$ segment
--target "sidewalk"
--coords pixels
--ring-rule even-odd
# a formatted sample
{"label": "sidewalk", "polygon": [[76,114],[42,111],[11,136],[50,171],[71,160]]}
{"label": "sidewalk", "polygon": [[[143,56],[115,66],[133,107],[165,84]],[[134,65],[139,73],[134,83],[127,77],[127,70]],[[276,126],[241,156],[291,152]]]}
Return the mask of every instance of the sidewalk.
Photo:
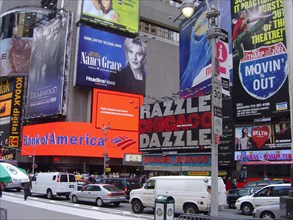
{"label": "sidewalk", "polygon": [[51,200],[48,200],[48,202],[36,201],[30,196],[27,201],[24,201],[22,197],[9,196],[4,194],[0,200],[0,207],[7,210],[7,220],[46,220],[50,219],[61,220],[65,219],[78,220],[90,220],[94,219],[101,220],[132,220],[153,219],[152,215],[150,218],[139,216],[136,217],[125,214],[122,212],[119,214],[115,213],[111,213],[111,210],[108,212],[98,210],[97,211],[98,207],[94,207],[90,210],[80,208],[76,207],[71,207],[67,205],[53,204]]}

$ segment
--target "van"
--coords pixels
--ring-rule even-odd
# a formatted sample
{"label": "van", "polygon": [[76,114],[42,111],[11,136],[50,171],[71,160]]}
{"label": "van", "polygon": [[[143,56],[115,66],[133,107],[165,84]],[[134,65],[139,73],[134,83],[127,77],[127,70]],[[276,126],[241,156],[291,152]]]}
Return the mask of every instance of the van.
{"label": "van", "polygon": [[[132,211],[135,213],[142,213],[145,207],[155,208],[155,198],[158,196],[169,196],[173,197],[175,205],[175,211],[178,212],[192,213],[197,214],[201,212],[206,214],[208,211],[209,195],[206,189],[208,185],[211,185],[211,177],[201,176],[160,176],[156,177],[151,177],[145,184],[141,189],[135,189],[130,192],[130,202],[132,206]],[[227,205],[226,200],[226,188],[222,178],[218,177],[218,204],[220,209]]]}
{"label": "van", "polygon": [[77,190],[77,182],[74,174],[65,173],[57,172],[46,172],[42,173],[37,173],[32,177],[31,182],[31,194],[37,194],[46,195],[47,199],[52,199],[57,196],[66,196],[68,200],[69,198],[69,194],[72,192]]}

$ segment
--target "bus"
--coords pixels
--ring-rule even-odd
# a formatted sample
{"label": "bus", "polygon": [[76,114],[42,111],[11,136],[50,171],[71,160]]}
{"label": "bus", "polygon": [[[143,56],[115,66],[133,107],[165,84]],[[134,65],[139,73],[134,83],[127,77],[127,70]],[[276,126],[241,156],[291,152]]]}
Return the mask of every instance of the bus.
{"label": "bus", "polygon": [[291,181],[291,174],[290,172],[292,164],[293,164],[292,161],[246,161],[248,162],[243,162],[241,163],[241,167],[238,178],[237,188],[241,188],[247,183],[253,181],[265,179],[278,180],[282,180],[285,182],[290,183]]}

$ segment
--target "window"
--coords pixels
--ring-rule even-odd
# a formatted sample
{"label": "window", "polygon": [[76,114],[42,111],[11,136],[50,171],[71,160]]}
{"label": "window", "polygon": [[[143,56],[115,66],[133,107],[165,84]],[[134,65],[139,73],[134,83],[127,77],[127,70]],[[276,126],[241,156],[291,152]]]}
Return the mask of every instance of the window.
{"label": "window", "polygon": [[148,189],[155,189],[155,180],[149,180],[146,184],[145,188]]}
{"label": "window", "polygon": [[60,182],[68,182],[68,178],[67,175],[61,175],[60,180]]}
{"label": "window", "polygon": [[69,175],[69,182],[76,182],[75,176],[73,175]]}

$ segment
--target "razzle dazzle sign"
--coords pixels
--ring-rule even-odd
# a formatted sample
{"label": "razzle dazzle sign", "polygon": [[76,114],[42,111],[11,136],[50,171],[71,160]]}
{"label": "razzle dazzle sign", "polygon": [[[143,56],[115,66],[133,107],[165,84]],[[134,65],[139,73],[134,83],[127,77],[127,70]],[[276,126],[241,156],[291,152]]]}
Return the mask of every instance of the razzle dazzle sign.
{"label": "razzle dazzle sign", "polygon": [[277,117],[289,115],[290,106],[289,105],[288,80],[288,68],[285,29],[284,8],[282,0],[276,1],[255,0],[255,1],[242,0],[231,1],[233,32],[232,36],[233,46],[233,62],[235,78],[234,85],[235,103],[234,110],[237,122],[248,121],[258,118],[267,117]]}

